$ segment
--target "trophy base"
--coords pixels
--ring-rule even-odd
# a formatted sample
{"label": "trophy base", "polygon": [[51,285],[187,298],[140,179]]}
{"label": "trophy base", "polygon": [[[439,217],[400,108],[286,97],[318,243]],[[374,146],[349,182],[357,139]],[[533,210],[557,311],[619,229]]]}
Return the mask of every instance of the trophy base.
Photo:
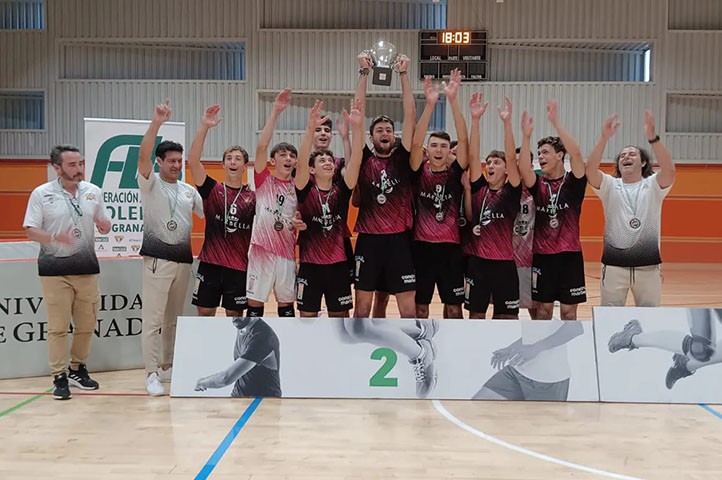
{"label": "trophy base", "polygon": [[376,85],[387,86],[391,86],[392,74],[393,70],[389,67],[384,67],[374,66],[373,71],[372,84]]}

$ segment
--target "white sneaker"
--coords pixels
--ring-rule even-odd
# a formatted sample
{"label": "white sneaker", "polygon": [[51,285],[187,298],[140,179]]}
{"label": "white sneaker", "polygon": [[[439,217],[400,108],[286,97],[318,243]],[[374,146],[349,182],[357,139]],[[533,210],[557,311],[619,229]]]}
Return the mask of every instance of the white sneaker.
{"label": "white sneaker", "polygon": [[165,389],[161,383],[158,373],[155,372],[147,377],[146,383],[146,387],[147,393],[151,396],[161,396],[165,394]]}
{"label": "white sneaker", "polygon": [[161,383],[171,383],[172,373],[172,367],[169,368],[165,370],[161,369],[158,370],[158,374]]}

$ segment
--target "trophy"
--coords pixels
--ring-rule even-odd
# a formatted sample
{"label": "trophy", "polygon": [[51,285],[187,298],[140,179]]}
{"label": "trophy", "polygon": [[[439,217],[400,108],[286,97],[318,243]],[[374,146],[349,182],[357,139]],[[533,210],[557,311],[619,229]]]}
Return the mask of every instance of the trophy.
{"label": "trophy", "polygon": [[392,70],[397,66],[399,55],[394,44],[380,40],[369,50],[363,51],[370,56],[372,61],[373,73],[372,82],[374,85],[391,86]]}

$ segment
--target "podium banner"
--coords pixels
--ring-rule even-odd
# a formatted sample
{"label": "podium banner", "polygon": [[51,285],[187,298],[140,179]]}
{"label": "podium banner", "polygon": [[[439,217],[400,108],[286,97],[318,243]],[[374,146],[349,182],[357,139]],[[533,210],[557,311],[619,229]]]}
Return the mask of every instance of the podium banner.
{"label": "podium banner", "polygon": [[588,321],[448,320],[367,319],[328,319],[183,317],[178,322],[171,396],[186,397],[272,396],[318,398],[408,398],[541,400],[560,401],[599,401],[592,326]]}
{"label": "podium banner", "polygon": [[722,404],[722,355],[722,309],[694,308],[631,308],[595,307],[593,311],[596,341],[600,395],[602,401],[617,402],[671,403],[699,403]]}

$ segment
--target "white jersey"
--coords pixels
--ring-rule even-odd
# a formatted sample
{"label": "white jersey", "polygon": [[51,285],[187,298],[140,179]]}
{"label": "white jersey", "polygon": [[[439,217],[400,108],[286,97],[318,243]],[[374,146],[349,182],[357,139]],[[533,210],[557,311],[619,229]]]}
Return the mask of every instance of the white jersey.
{"label": "white jersey", "polygon": [[75,197],[65,190],[58,179],[46,183],[37,187],[31,194],[22,226],[42,229],[52,234],[71,233],[75,240],[74,245],[64,245],[56,242],[46,245],[41,245],[38,260],[39,275],[44,276],[53,276],[95,274],[99,273],[99,264],[94,250],[95,220],[107,220],[107,215],[103,200],[102,191],[95,185],[85,181],[80,181]]}
{"label": "white jersey", "polygon": [[202,219],[204,217],[202,199],[195,188],[184,182],[169,183],[162,180],[157,173],[151,173],[147,179],[142,174],[138,175],[143,211],[143,240],[140,254],[143,255],[180,263],[192,263],[191,237],[192,219],[193,212]]}
{"label": "white jersey", "polygon": [[659,185],[656,173],[635,183],[624,183],[621,178],[616,178],[603,173],[600,188],[593,190],[600,198],[604,207],[605,216],[604,249],[602,259],[602,264],[624,267],[631,267],[656,265],[661,263],[660,246],[661,212],[663,200],[670,191],[671,186],[663,189]]}
{"label": "white jersey", "polygon": [[295,249],[296,235],[291,220],[297,208],[297,199],[293,180],[279,180],[271,174],[267,168],[259,174],[254,172],[254,182],[256,186],[256,213],[254,218],[251,239],[251,245],[259,247],[275,255],[285,258],[295,260]]}
{"label": "white jersey", "polygon": [[[566,343],[544,351],[531,360],[519,366],[514,367],[517,371],[528,378],[539,382],[552,383],[563,381],[570,378],[570,369]],[[559,330],[565,323],[559,319],[555,318],[549,321],[531,320],[521,320],[522,336],[522,344],[531,345],[550,336]]]}

